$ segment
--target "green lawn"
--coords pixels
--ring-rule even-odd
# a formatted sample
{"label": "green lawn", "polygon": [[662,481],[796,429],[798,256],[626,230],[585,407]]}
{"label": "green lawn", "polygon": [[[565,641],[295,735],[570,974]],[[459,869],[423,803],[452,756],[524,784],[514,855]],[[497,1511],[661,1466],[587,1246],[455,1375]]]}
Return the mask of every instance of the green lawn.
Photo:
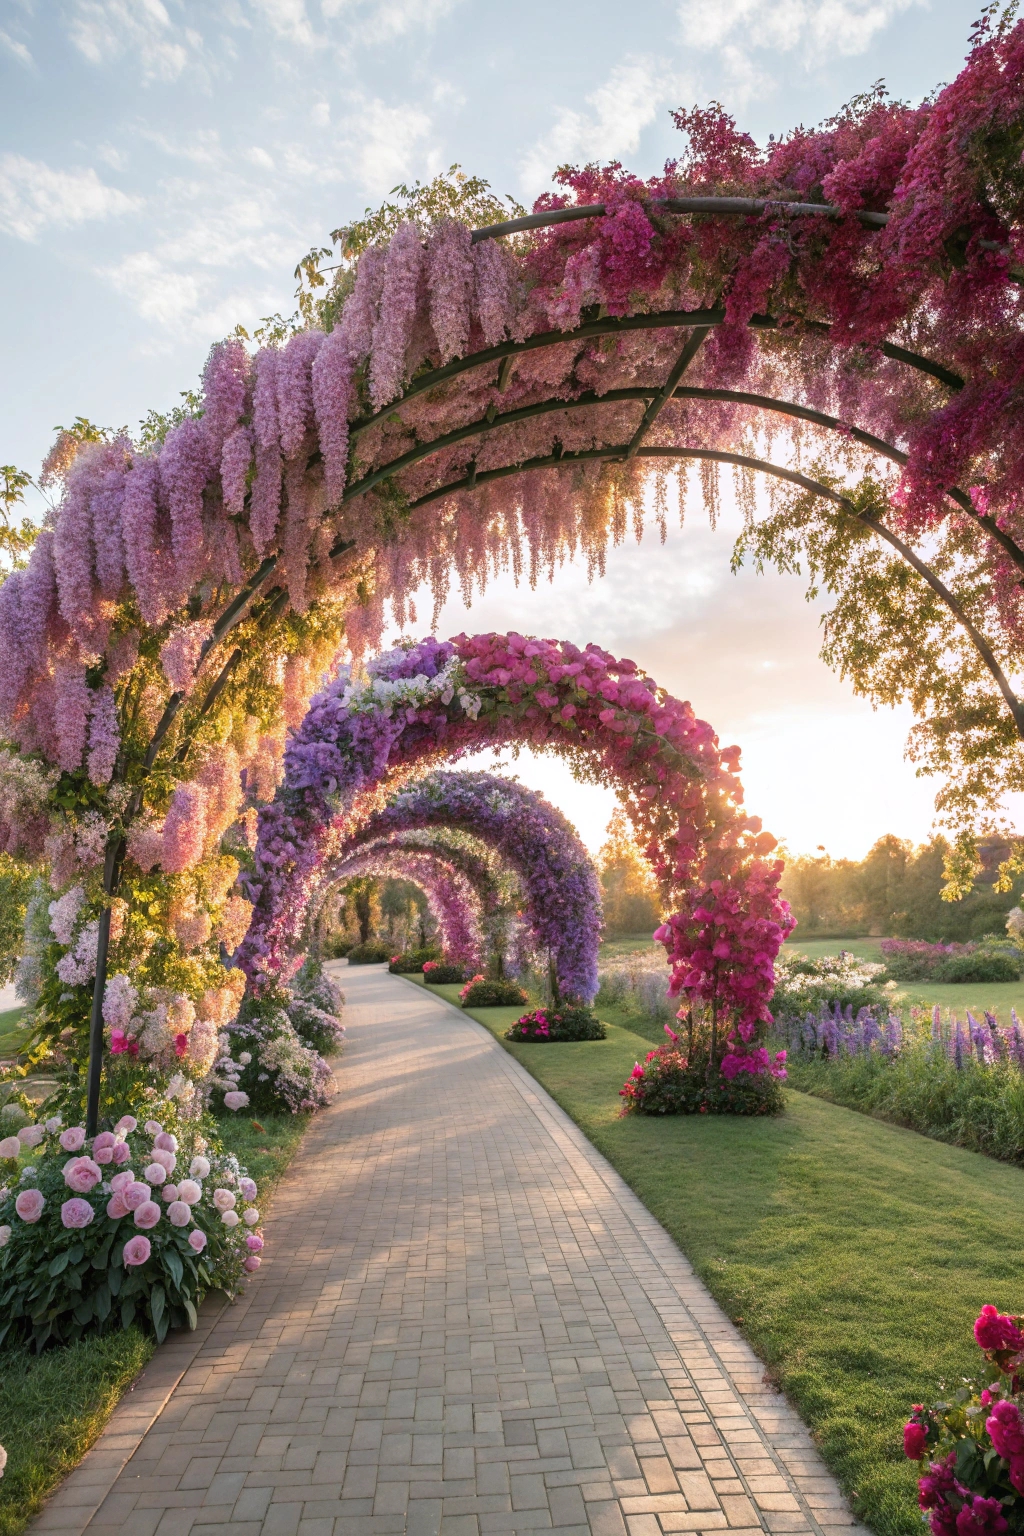
{"label": "green lawn", "polygon": [[[124,1391],[153,1354],[154,1342],[135,1326],[126,1331],[86,1339],[77,1344],[32,1357],[19,1348],[0,1351],[0,1438],[8,1453],[8,1464],[0,1485],[0,1536],[18,1536],[58,1483],[81,1459],[98,1436]],[[298,1147],[311,1116],[274,1115],[258,1121],[234,1118],[220,1122],[225,1150],[234,1151],[259,1186],[259,1206],[265,1215],[275,1186]]]}
{"label": "green lawn", "polygon": [[[686,1117],[619,1119],[618,1089],[649,1041],[612,1023],[604,1043],[505,1046],[566,1110],[670,1232],[729,1316],[737,1321],[775,1380],[798,1408],[860,1516],[884,1536],[910,1536],[920,1530],[914,1495],[914,1470],[901,1454],[901,1428],[911,1402],[933,1399],[943,1378],[953,1381],[979,1364],[970,1326],[985,1301],[1016,1312],[1023,1305],[1018,1258],[1024,1238],[1024,1172],[800,1094],[787,1092],[787,1114],[775,1120]],[[519,1009],[472,1010],[499,1038]],[[452,999],[457,988],[438,988]]]}
{"label": "green lawn", "polygon": [[[900,985],[899,997],[906,1006],[915,1005],[931,1008],[936,1002],[944,1009],[950,1009],[963,1018],[968,1008],[978,1016],[987,1009],[997,1014],[1001,1022],[1009,1023],[1011,1006],[1024,1018],[1024,981],[1013,982],[974,984],[904,983]],[[840,950],[845,950],[864,960],[880,963],[883,958],[878,938],[860,938],[856,939],[825,939],[788,943],[783,946],[783,954],[802,954],[812,958],[838,954]]]}
{"label": "green lawn", "polygon": [[16,1055],[21,1048],[25,1037],[25,1031],[19,1026],[25,1010],[20,1007],[0,1013],[0,1058],[10,1058]]}

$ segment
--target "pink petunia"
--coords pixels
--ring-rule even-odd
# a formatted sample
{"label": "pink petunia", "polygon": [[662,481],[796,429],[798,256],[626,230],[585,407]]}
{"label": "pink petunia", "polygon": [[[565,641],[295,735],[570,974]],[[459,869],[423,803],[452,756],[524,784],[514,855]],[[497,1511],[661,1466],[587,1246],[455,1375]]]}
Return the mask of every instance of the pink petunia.
{"label": "pink petunia", "polygon": [[125,1244],[122,1255],[123,1264],[127,1267],[136,1267],[145,1264],[151,1256],[151,1242],[143,1234],[138,1234],[129,1239]]}

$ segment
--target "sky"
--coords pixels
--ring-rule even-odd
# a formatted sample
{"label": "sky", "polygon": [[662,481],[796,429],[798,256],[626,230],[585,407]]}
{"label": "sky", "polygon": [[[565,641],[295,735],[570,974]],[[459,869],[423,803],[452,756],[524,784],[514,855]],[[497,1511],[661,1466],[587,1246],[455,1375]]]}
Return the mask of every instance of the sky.
{"label": "sky", "polygon": [[[893,95],[915,102],[958,72],[978,0],[633,0],[290,0],[0,0],[0,276],[3,282],[0,460],[35,472],[58,426],[81,414],[102,425],[134,427],[150,408],[165,410],[196,380],[211,342],[270,313],[291,311],[296,261],[403,181],[424,180],[455,162],[528,205],[561,163],[614,158],[649,176],[681,148],[669,110],[718,99],[758,141],[822,119],[882,77]],[[817,659],[821,608],[806,604],[799,578],[728,571],[738,519],[728,500],[716,531],[692,504],[684,527],[611,552],[605,577],[589,585],[583,568],[569,566],[534,592],[500,580],[467,609],[453,600],[438,617],[438,632],[511,628],[601,645],[632,658],[741,748],[748,805],[792,851],[859,857],[886,831],[920,842],[931,830],[933,789],[903,760],[909,713],[873,710]],[[556,762],[519,759],[514,771],[557,801],[595,848],[613,805],[611,793],[574,784]]]}

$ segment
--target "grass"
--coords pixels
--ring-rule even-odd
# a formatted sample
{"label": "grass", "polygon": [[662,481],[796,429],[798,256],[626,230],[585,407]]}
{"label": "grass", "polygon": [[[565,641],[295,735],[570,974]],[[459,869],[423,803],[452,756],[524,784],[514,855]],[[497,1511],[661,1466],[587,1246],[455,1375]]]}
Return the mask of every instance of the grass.
{"label": "grass", "polygon": [[[618,1089],[649,1041],[611,1021],[605,1042],[539,1046],[502,1044],[552,1094],[672,1235],[728,1315],[738,1323],[776,1382],[799,1410],[859,1516],[884,1536],[911,1536],[920,1529],[914,1494],[914,1468],[902,1457],[901,1428],[911,1402],[935,1399],[943,1378],[953,1381],[979,1366],[970,1326],[985,1301],[1015,1312],[1021,1304],[1018,1256],[1024,1238],[1024,1172],[795,1092],[787,1092],[787,1114],[777,1119],[619,1117]],[[470,1012],[499,1038],[519,1010],[489,1009]]]}
{"label": "grass", "polygon": [[[1011,1006],[1024,1018],[1024,981],[1013,982],[945,984],[929,982],[900,983],[899,997],[904,1004],[931,1008],[936,1002],[944,1009],[949,1009],[963,1017],[968,1008],[978,1016],[987,1009],[998,1015],[1002,1022],[1009,1022]],[[864,960],[881,963],[883,958],[878,938],[860,938],[856,939],[811,940],[783,945],[783,954],[802,954],[815,959],[845,950]]]}
{"label": "grass", "polygon": [[0,1058],[9,1058],[14,1056],[21,1050],[26,1034],[20,1022],[25,1011],[22,1007],[0,1012]]}
{"label": "grass", "polygon": [[[102,1431],[116,1404],[154,1352],[153,1340],[136,1327],[33,1356],[20,1349],[0,1351],[0,1438],[8,1453],[7,1471],[0,1481],[0,1536],[19,1536],[61,1479],[79,1462]],[[266,1115],[258,1122],[233,1117],[219,1123],[225,1149],[236,1154],[259,1186],[259,1204],[265,1214],[268,1200],[294,1154],[311,1119],[310,1115]]]}

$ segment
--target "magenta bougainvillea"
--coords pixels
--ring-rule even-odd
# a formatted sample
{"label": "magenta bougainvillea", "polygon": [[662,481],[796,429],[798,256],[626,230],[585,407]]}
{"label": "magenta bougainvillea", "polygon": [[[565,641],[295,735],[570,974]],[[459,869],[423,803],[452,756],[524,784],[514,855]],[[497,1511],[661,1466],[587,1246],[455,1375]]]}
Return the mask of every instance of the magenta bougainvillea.
{"label": "magenta bougainvillea", "polygon": [[305,722],[287,747],[285,783],[274,803],[261,811],[254,871],[247,888],[254,905],[253,923],[238,957],[258,988],[289,967],[302,930],[303,913],[324,862],[361,821],[380,788],[419,765],[479,748],[522,742],[556,749],[617,785],[659,880],[680,908],[659,933],[669,953],[672,989],[721,1013],[729,1048],[739,1059],[754,1051],[773,988],[773,961],[792,921],[777,888],[783,865],[767,858],[776,841],[743,811],[735,748],[720,748],[712,728],[634,667],[597,648],[509,635],[487,634],[411,644],[375,658],[363,683],[343,678],[315,698]]}

